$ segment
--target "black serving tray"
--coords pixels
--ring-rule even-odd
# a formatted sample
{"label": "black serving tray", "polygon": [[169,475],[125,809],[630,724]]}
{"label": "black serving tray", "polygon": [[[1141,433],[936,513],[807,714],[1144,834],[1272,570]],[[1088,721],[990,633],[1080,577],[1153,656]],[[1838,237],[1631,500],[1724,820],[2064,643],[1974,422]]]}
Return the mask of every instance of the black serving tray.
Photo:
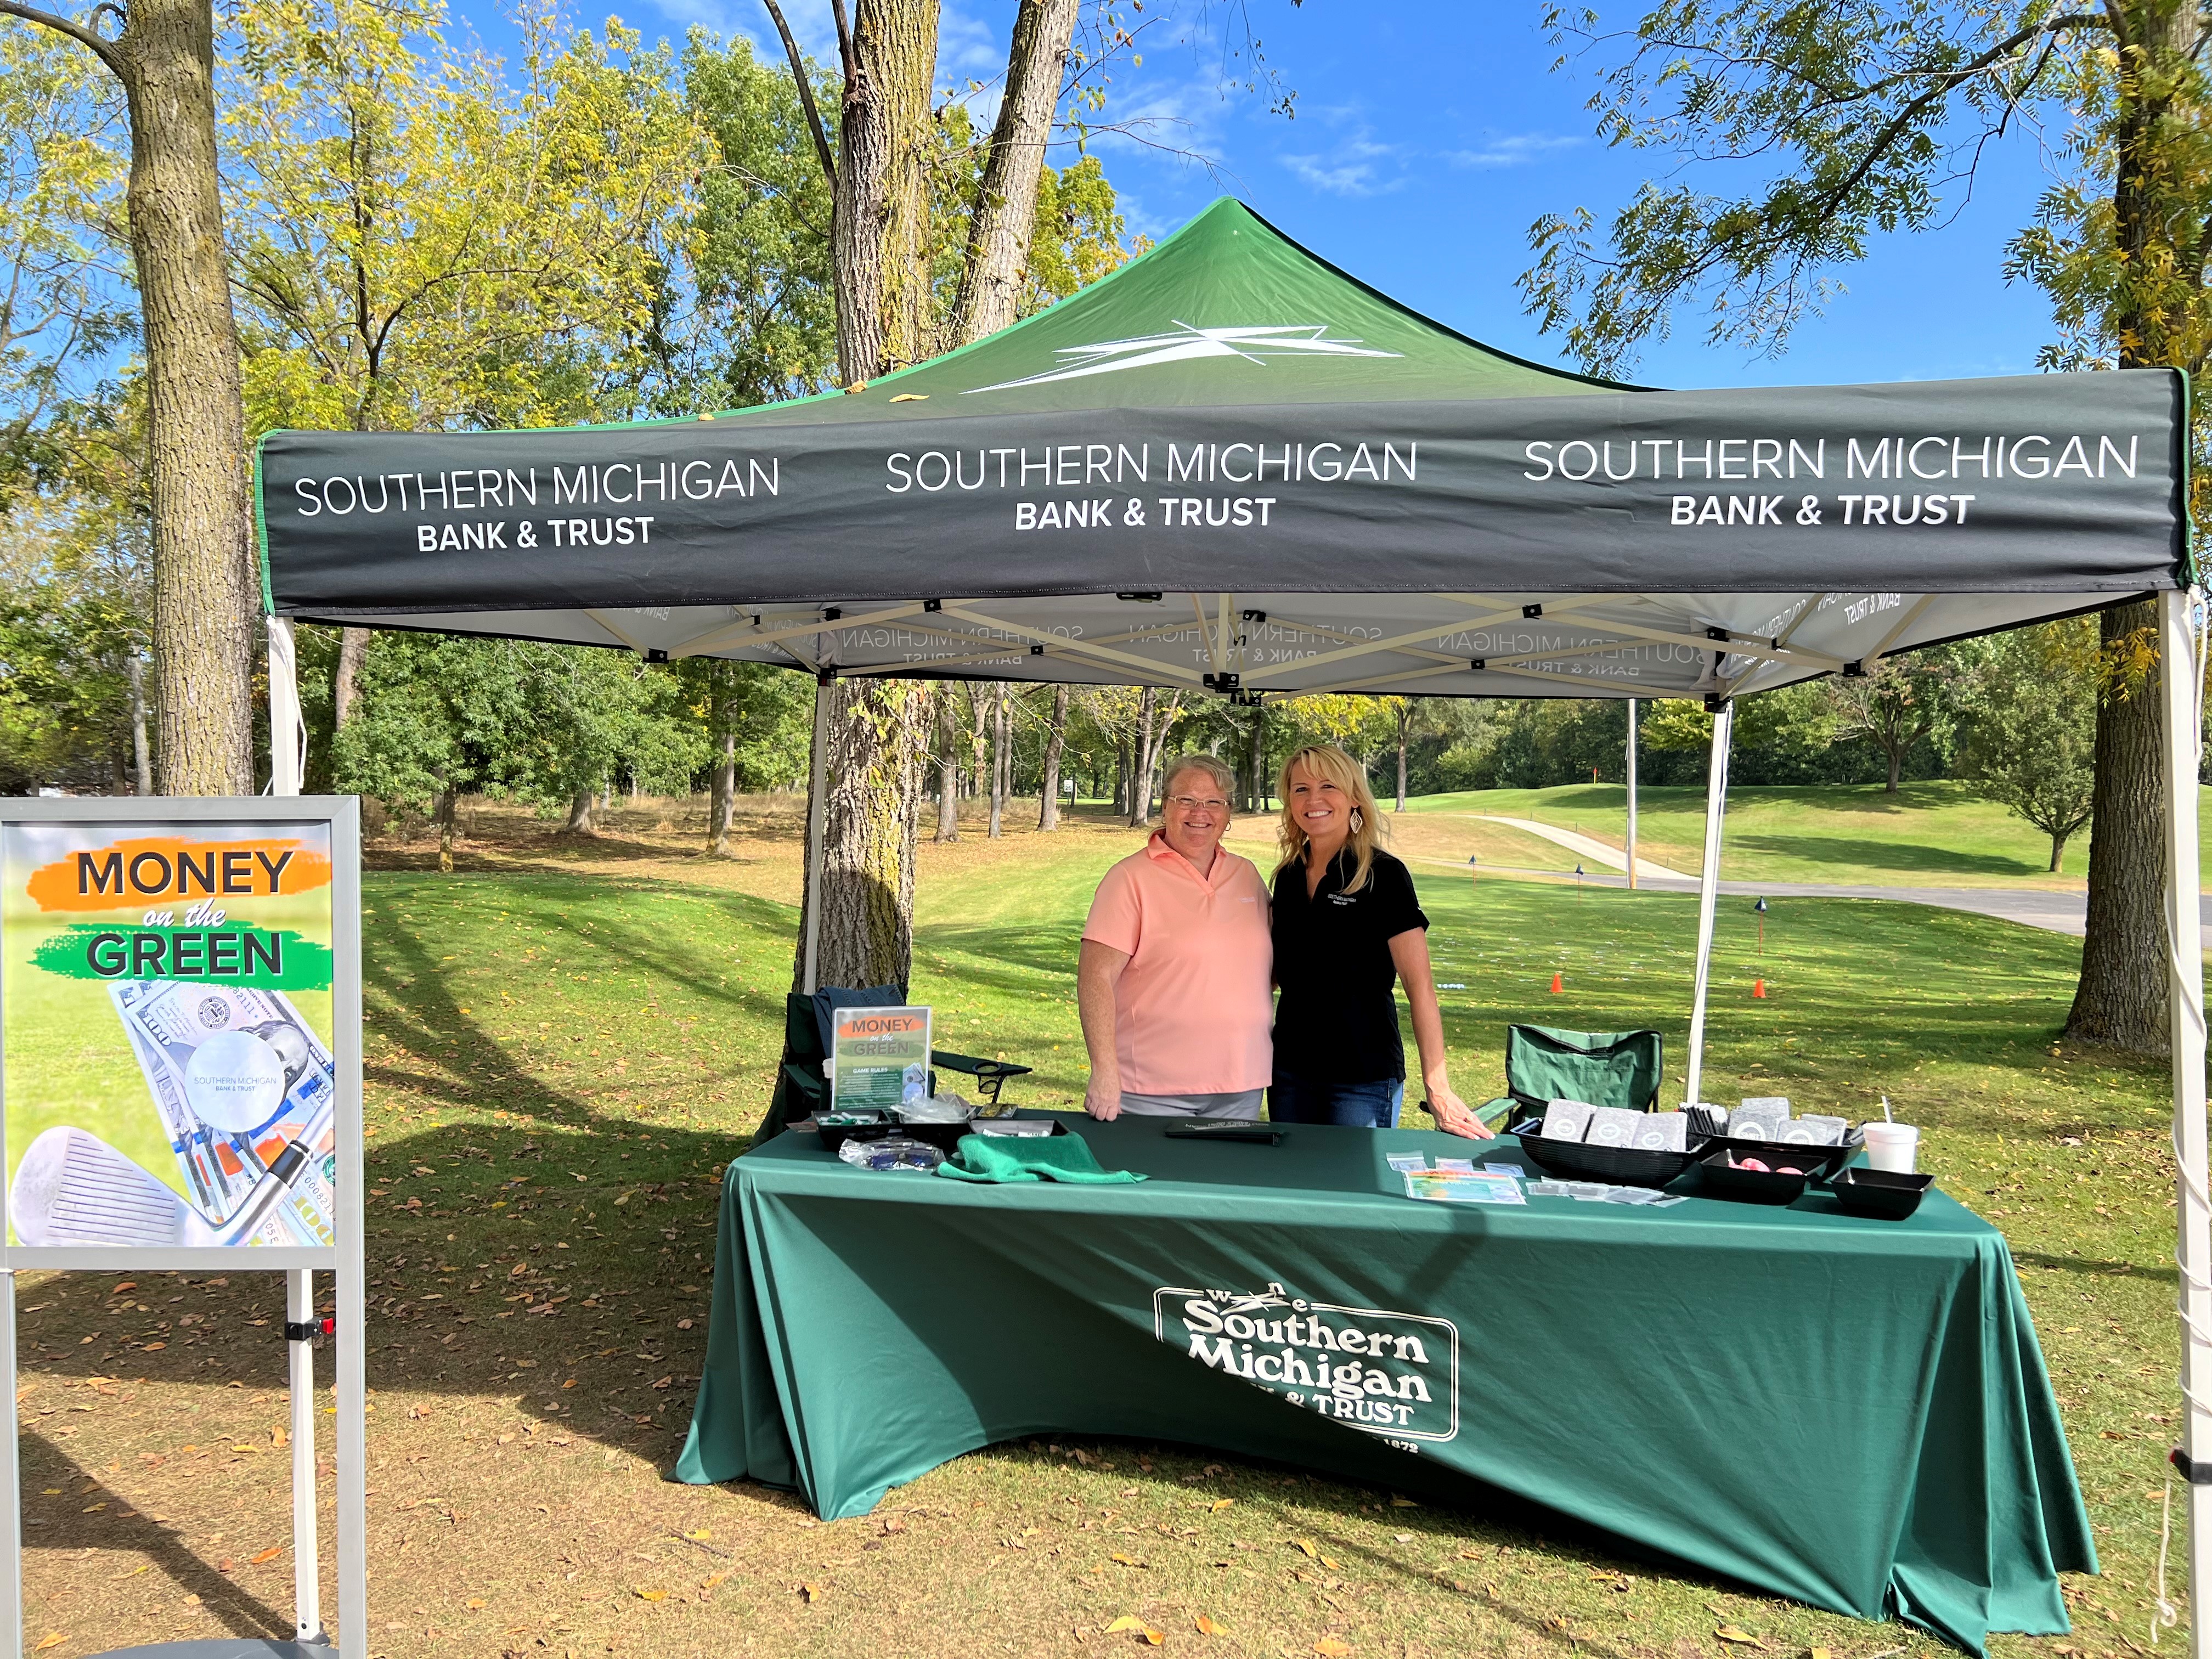
{"label": "black serving tray", "polygon": [[1802,1196],[1812,1177],[1807,1175],[1787,1175],[1730,1167],[1730,1151],[1711,1142],[1698,1158],[1698,1178],[1710,1196],[1740,1201],[1779,1206],[1790,1204]]}
{"label": "black serving tray", "polygon": [[1875,1218],[1901,1221],[1914,1213],[1932,1183],[1933,1176],[1926,1173],[1900,1173],[1856,1167],[1840,1170],[1828,1184],[1843,1208],[1853,1214]]}
{"label": "black serving tray", "polygon": [[1530,1133],[1519,1138],[1519,1149],[1547,1173],[1559,1178],[1602,1182],[1611,1184],[1662,1188],[1677,1178],[1701,1155],[1701,1145],[1685,1152],[1613,1146],[1547,1139]]}
{"label": "black serving tray", "polygon": [[1726,1151],[1740,1159],[1749,1155],[1771,1165],[1779,1160],[1808,1171],[1812,1179],[1830,1178],[1863,1149],[1863,1144],[1855,1138],[1838,1146],[1765,1140],[1716,1136],[1704,1142],[1704,1152]]}

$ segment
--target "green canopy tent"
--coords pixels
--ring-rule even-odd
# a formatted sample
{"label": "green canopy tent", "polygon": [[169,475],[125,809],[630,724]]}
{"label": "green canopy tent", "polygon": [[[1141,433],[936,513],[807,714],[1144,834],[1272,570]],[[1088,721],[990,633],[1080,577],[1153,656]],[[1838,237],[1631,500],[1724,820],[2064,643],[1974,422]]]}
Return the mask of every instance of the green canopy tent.
{"label": "green canopy tent", "polygon": [[[1686,1095],[1696,1100],[1734,700],[1823,674],[1859,674],[1899,650],[2159,595],[2162,619],[2169,870],[2177,1148],[2180,1156],[2187,1452],[2212,1481],[2212,1397],[2198,1387],[2212,1330],[2196,832],[2197,624],[2185,534],[2185,388],[2177,374],[2142,371],[1878,386],[1671,393],[1600,382],[1518,360],[1410,312],[1225,200],[1108,279],[982,342],[848,392],[672,422],[512,433],[274,433],[261,443],[256,483],[271,641],[276,787],[297,788],[301,742],[288,630],[295,619],[599,644],[660,660],[701,655],[787,664],[818,679],[878,674],[1184,687],[1246,700],[1322,691],[1447,696],[1700,698],[1716,713]],[[2192,1583],[2212,1585],[2212,1485],[2191,1485]],[[820,811],[823,700],[817,697],[813,801]]]}

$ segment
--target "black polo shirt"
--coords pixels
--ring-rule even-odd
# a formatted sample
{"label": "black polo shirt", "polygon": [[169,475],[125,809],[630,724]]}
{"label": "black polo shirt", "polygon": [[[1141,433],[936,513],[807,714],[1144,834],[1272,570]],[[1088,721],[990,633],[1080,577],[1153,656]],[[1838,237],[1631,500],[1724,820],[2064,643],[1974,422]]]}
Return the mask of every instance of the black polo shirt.
{"label": "black polo shirt", "polygon": [[1388,946],[1392,937],[1428,926],[1407,866],[1386,852],[1375,852],[1367,884],[1354,894],[1343,891],[1356,866],[1349,848],[1338,854],[1310,898],[1303,860],[1279,871],[1274,882],[1271,924],[1274,974],[1280,990],[1273,1032],[1273,1060],[1277,1070],[1324,1082],[1364,1083],[1405,1078],[1406,1067],[1394,991],[1397,972]]}

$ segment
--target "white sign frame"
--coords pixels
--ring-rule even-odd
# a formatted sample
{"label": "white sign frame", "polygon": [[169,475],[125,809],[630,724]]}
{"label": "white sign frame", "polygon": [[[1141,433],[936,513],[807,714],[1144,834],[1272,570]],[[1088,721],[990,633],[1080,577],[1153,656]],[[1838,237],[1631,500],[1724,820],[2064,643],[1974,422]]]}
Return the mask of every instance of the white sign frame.
{"label": "white sign frame", "polygon": [[[334,1247],[35,1247],[6,1243],[3,1182],[0,1182],[0,1654],[20,1659],[24,1653],[15,1278],[20,1271],[57,1269],[108,1273],[284,1271],[289,1322],[314,1323],[313,1272],[330,1272],[336,1279],[334,1424],[338,1615],[337,1659],[366,1659],[370,1649],[367,1609],[364,1170],[362,1103],[362,1012],[359,801],[355,796],[283,796],[242,798],[99,797],[0,799],[0,824],[161,826],[208,823],[307,823],[326,827],[331,855],[331,1051],[336,1091],[336,1243]],[[290,1340],[296,1622],[298,1641],[327,1642],[319,1613],[319,1551],[315,1535],[317,1470],[312,1340]],[[0,1174],[5,1170],[5,1046],[0,1042]],[[7,1018],[4,986],[0,986],[0,1032]]]}

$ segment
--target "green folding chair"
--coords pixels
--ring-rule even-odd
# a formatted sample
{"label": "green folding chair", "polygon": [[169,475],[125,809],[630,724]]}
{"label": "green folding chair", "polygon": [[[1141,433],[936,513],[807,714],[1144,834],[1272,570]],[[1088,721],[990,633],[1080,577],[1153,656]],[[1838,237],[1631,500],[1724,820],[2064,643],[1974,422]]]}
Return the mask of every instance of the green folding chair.
{"label": "green folding chair", "polygon": [[1491,1127],[1504,1128],[1528,1114],[1540,1115],[1550,1100],[1562,1098],[1640,1111],[1654,1110],[1664,1072],[1663,1045],[1660,1034],[1650,1030],[1618,1033],[1590,1033],[1515,1024],[1508,1027],[1506,1044],[1507,1095],[1477,1108],[1477,1117]]}

